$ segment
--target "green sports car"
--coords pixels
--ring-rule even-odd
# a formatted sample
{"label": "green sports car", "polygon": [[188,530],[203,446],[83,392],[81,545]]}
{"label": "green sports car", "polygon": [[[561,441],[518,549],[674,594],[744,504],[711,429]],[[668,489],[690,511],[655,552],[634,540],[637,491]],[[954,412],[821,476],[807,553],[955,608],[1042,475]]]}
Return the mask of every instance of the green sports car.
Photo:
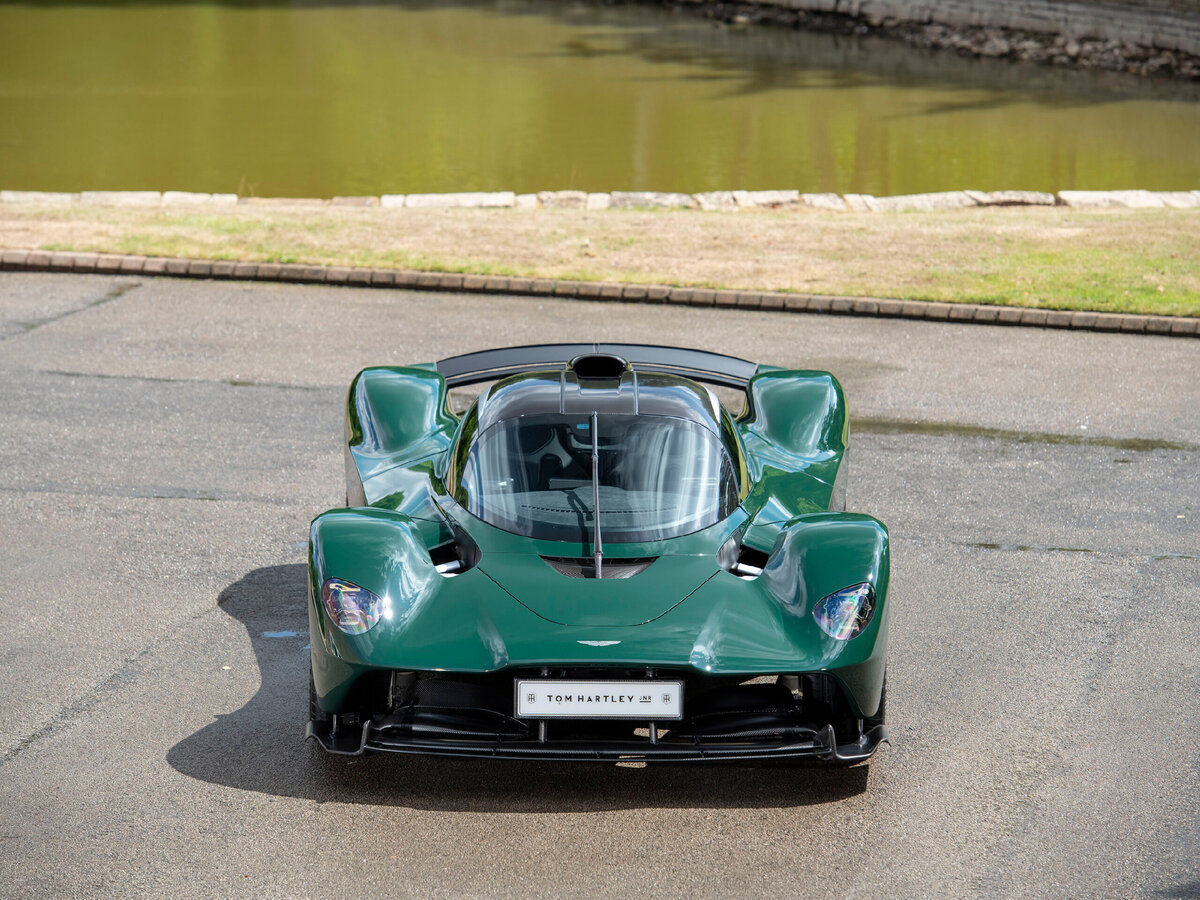
{"label": "green sports car", "polygon": [[[868,759],[887,736],[884,724],[889,548],[886,527],[870,516],[845,512],[847,415],[840,383],[826,372],[789,370],[699,350],[628,344],[555,344],[482,351],[429,364],[364,369],[350,385],[346,407],[347,507],[324,512],[312,522],[309,541],[310,735],[331,753],[391,752],[455,756],[606,761],[747,761],[804,757],[848,764]],[[485,385],[462,414],[452,412],[449,390]]]}

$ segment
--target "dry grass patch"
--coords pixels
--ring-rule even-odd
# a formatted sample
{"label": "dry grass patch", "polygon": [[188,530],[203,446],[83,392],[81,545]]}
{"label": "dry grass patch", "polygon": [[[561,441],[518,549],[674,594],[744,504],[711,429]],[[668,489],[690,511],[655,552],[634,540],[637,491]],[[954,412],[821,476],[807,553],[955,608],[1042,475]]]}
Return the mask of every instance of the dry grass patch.
{"label": "dry grass patch", "polygon": [[0,246],[205,258],[411,268],[442,271],[1007,304],[1200,316],[1200,210],[1101,210],[1085,212],[1059,208],[990,208],[931,213],[864,214],[803,211],[706,212],[689,211],[445,210],[318,207],[156,208],[43,207],[0,205]]}

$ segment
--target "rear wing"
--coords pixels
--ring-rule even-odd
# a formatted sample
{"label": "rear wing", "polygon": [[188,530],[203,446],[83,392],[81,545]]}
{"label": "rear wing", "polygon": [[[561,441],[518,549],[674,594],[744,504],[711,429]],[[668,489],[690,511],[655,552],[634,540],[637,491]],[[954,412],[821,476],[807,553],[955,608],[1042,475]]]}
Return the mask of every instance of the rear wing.
{"label": "rear wing", "polygon": [[696,381],[744,390],[760,368],[756,363],[735,357],[707,351],[656,345],[613,343],[558,343],[491,349],[447,358],[436,362],[436,370],[450,388],[501,379],[509,376],[558,366],[578,356],[593,354],[620,356],[638,370],[678,375]]}

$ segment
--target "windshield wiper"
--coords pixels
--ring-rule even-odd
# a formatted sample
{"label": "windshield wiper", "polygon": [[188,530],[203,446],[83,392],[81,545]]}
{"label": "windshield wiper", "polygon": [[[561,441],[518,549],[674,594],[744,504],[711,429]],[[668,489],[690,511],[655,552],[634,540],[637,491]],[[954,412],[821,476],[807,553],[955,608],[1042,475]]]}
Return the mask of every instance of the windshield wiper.
{"label": "windshield wiper", "polygon": [[596,579],[602,578],[602,559],[603,555],[601,537],[599,497],[599,467],[598,444],[598,413],[593,411],[591,418],[592,459],[592,477],[594,508],[594,569]]}

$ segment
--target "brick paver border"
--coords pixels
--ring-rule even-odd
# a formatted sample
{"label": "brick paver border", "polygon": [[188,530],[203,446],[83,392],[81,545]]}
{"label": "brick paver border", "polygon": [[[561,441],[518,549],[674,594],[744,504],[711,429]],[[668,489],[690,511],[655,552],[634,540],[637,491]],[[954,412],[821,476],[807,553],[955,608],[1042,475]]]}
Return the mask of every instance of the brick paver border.
{"label": "brick paver border", "polygon": [[321,266],[30,250],[4,250],[0,252],[0,270],[103,274],[134,274],[173,277],[297,283],[418,290],[508,294],[636,303],[674,304],[723,308],[894,318],[1159,335],[1200,338],[1200,318],[1039,309],[991,305],[773,292],[708,289],[659,285],[572,281],[521,277],[472,275],[375,268]]}

